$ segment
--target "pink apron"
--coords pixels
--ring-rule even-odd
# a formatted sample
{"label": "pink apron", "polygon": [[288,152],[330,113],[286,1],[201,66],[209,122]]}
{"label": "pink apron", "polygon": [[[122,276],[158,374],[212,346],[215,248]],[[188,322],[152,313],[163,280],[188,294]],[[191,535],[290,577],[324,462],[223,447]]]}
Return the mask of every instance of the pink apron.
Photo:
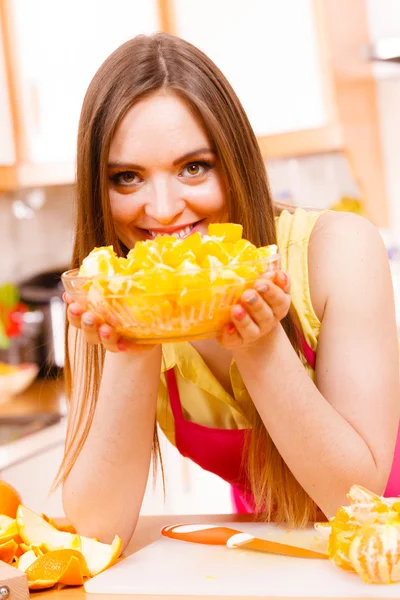
{"label": "pink apron", "polygon": [[[174,418],[176,447],[182,455],[192,460],[202,468],[219,476],[232,485],[232,496],[235,512],[240,513],[254,513],[255,506],[247,477],[242,468],[242,456],[245,449],[246,434],[252,433],[248,430],[230,430],[207,427],[184,419],[174,369],[169,369],[165,373],[172,413]],[[384,495],[388,497],[400,495],[400,436],[398,435],[392,469]],[[302,338],[302,351],[309,365],[314,369],[316,357],[315,353]]]}

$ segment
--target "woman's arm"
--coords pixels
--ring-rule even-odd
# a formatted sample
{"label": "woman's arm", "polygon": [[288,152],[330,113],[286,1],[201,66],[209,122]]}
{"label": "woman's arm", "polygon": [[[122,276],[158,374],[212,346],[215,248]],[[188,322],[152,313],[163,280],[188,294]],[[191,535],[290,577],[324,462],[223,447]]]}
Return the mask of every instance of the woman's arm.
{"label": "woman's arm", "polygon": [[[151,455],[161,364],[161,346],[136,354],[106,352],[104,367],[97,405],[89,434],[75,464],[63,485],[63,503],[66,514],[81,534],[96,537],[105,542],[111,542],[116,533],[123,539],[124,548],[134,532],[147,482]],[[72,399],[72,410],[69,418],[74,419],[74,406],[85,401],[78,391]],[[77,372],[74,376],[76,391],[80,388],[79,378]]]}
{"label": "woman's arm", "polygon": [[400,413],[399,363],[392,284],[385,249],[377,230],[367,221],[351,215],[322,215],[311,237],[309,251],[310,287],[314,307],[322,323],[318,346],[316,370],[316,386],[310,379],[280,325],[253,345],[235,350],[234,355],[244,381],[262,419],[281,455],[296,478],[326,515],[333,515],[341,504],[345,503],[345,496],[352,484],[359,483],[379,493],[384,491],[391,467]]}

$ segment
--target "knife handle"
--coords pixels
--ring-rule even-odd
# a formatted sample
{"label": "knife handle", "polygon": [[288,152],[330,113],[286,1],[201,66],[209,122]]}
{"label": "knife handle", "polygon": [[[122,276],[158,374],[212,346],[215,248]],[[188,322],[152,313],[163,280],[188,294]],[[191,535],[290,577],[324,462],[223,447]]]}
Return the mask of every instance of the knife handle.
{"label": "knife handle", "polygon": [[161,532],[164,536],[174,539],[190,542],[212,545],[226,545],[229,538],[236,534],[241,533],[240,531],[227,527],[210,525],[182,524],[184,525],[173,525],[164,527]]}

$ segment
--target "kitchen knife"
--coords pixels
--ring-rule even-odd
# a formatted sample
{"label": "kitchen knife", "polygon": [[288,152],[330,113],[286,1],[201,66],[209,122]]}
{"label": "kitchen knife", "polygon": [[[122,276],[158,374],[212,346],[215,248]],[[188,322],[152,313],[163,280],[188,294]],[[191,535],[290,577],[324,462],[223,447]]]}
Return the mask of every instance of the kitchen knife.
{"label": "kitchen knife", "polygon": [[178,540],[203,544],[214,545],[225,545],[229,548],[245,549],[276,554],[280,554],[302,558],[307,558],[328,559],[327,555],[323,553],[278,542],[261,539],[240,531],[227,527],[215,525],[207,525],[184,524],[180,525],[172,525],[164,527],[160,533],[166,537]]}

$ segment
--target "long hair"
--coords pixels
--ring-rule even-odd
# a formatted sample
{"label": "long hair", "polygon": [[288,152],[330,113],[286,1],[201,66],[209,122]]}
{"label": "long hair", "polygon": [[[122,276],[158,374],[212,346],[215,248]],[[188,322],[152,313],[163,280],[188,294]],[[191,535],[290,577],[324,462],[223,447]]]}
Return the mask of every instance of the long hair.
{"label": "long hair", "polygon": [[[238,98],[227,80],[211,60],[198,49],[182,39],[162,33],[149,36],[140,35],[121,46],[102,64],[89,86],[83,104],[79,126],[77,154],[77,211],[75,240],[71,267],[75,269],[95,246],[112,245],[121,257],[126,250],[118,239],[114,228],[108,192],[107,167],[110,145],[117,127],[130,108],[140,100],[160,90],[170,90],[184,100],[193,112],[200,118],[218,156],[225,181],[229,220],[243,225],[243,236],[257,246],[276,243],[275,214],[269,190],[265,167],[255,135]],[[316,506],[294,477],[278,452],[254,406],[247,415],[253,432],[249,437],[247,457],[245,465],[260,518],[266,520],[273,519],[300,525],[316,517]],[[67,478],[86,440],[95,411],[104,357],[102,347],[87,346],[81,339],[75,343],[80,345],[80,372],[84,368],[85,378],[79,401],[73,409],[69,419],[65,456],[59,472],[58,484]],[[288,337],[296,351],[300,353],[296,327],[290,312],[282,323]],[[70,357],[66,343],[65,375],[68,395],[71,396],[72,384]],[[159,449],[155,426],[153,450],[156,460]]]}

